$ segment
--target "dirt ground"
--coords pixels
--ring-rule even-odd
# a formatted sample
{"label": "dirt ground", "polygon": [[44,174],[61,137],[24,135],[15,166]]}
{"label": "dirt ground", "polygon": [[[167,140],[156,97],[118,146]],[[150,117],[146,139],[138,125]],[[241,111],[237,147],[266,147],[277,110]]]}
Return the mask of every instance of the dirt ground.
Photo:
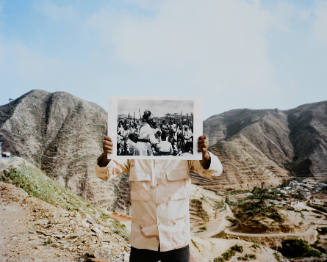
{"label": "dirt ground", "polygon": [[100,261],[115,262],[128,261],[129,248],[127,242],[116,235],[110,233],[108,228],[101,228],[91,219],[83,219],[75,212],[68,212],[60,208],[51,205],[28,195],[25,191],[10,184],[0,182],[0,261],[27,261],[63,261],[67,262],[72,261],[90,261],[89,257],[106,258]]}

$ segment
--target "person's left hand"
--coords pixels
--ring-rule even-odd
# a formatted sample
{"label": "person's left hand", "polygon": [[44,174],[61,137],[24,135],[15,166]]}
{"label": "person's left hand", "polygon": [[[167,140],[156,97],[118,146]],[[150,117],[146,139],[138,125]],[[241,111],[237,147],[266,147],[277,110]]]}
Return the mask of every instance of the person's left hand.
{"label": "person's left hand", "polygon": [[203,135],[198,138],[198,152],[202,152],[202,158],[204,161],[208,161],[210,160],[210,156],[208,151],[206,137],[207,136]]}

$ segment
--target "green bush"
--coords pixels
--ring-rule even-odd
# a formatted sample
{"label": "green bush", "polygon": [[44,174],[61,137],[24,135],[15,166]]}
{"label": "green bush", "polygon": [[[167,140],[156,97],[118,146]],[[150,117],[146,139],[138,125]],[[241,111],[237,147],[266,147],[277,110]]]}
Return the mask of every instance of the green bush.
{"label": "green bush", "polygon": [[248,190],[242,190],[240,189],[236,190],[236,189],[229,192],[230,195],[234,195],[246,193],[251,192]]}
{"label": "green bush", "polygon": [[318,246],[318,243],[313,243],[315,244],[311,245],[312,247],[318,250],[322,253],[327,253],[327,251],[324,247]]}
{"label": "green bush", "polygon": [[214,210],[218,210],[224,208],[225,206],[225,204],[223,200],[219,201],[215,201],[214,208],[213,206]]}
{"label": "green bush", "polygon": [[273,253],[275,258],[278,262],[281,262],[281,258],[279,254],[276,252]]}
{"label": "green bush", "polygon": [[282,245],[281,252],[284,256],[290,258],[309,257],[321,257],[322,255],[320,252],[315,250],[311,249],[307,242],[307,241],[300,239],[288,239],[282,241]]}
{"label": "green bush", "polygon": [[246,254],[245,256],[241,256],[236,259],[243,261],[255,260],[256,259],[256,255],[252,254]]}
{"label": "green bush", "polygon": [[228,216],[229,217],[226,217],[227,220],[232,223],[232,226],[234,226],[238,224],[238,220]]}
{"label": "green bush", "polygon": [[308,254],[309,257],[322,257],[322,256],[321,252],[317,251],[318,250],[311,249]]}
{"label": "green bush", "polygon": [[322,212],[327,213],[327,210],[324,206],[316,204],[312,204],[308,203],[308,207],[309,206],[317,210]]}
{"label": "green bush", "polygon": [[231,206],[236,206],[237,204],[237,203],[230,200],[228,196],[226,196],[225,199],[225,203]]}
{"label": "green bush", "polygon": [[323,228],[319,228],[318,231],[319,233],[323,235],[327,234],[327,227],[321,227]]}
{"label": "green bush", "polygon": [[222,256],[226,262],[227,261],[229,260],[235,255],[235,251],[230,249],[229,250],[223,253]]}
{"label": "green bush", "polygon": [[232,246],[225,252],[220,256],[222,257],[216,257],[214,260],[214,262],[219,262],[228,261],[237,253],[235,252],[239,252],[242,253],[243,251],[243,247],[239,245],[235,245],[233,246]]}
{"label": "green bush", "polygon": [[254,243],[250,246],[255,249],[260,248],[260,245],[258,243]]}
{"label": "green bush", "polygon": [[237,245],[235,245],[231,247],[231,250],[242,253],[243,251],[243,246]]}

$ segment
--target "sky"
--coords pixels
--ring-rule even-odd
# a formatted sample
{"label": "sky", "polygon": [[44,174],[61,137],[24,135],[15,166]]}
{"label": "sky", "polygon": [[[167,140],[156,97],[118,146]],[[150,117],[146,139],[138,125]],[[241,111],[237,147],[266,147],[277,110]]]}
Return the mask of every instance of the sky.
{"label": "sky", "polygon": [[202,99],[204,118],[236,108],[262,109],[267,108],[289,109],[305,103],[327,100],[327,0],[144,0],[4,0],[0,0],[0,106],[32,89],[42,89],[50,92],[65,91],[83,99],[97,103],[107,110],[109,96],[179,96]]}
{"label": "sky", "polygon": [[119,99],[117,104],[117,108],[118,114],[122,114],[134,116],[134,112],[136,119],[143,115],[144,110],[150,110],[153,117],[164,117],[167,113],[174,114],[176,113],[180,115],[180,114],[185,115],[189,115],[194,113],[194,104],[192,100],[185,100],[181,99],[167,100],[162,99],[158,100],[129,99]]}

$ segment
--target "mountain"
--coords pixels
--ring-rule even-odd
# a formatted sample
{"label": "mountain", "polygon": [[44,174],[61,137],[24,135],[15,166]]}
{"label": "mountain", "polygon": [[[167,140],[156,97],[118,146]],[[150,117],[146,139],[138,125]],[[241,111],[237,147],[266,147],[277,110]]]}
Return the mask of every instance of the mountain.
{"label": "mountain", "polygon": [[[95,176],[94,167],[97,158],[102,150],[102,138],[106,134],[107,113],[98,105],[78,98],[64,92],[57,92],[51,93],[40,90],[32,90],[6,105],[0,106],[0,141],[4,141],[2,149],[10,151],[14,155],[23,157],[45,171],[47,175],[55,179],[75,193],[104,207],[114,210],[127,212],[129,203],[128,199],[129,195],[128,176],[123,176],[107,183],[103,182]],[[224,174],[216,180],[211,180],[192,174],[193,182],[213,190],[246,189],[251,189],[256,186],[277,186],[292,175],[326,179],[327,173],[327,101],[317,103],[307,104],[289,110],[267,109],[263,110],[235,109],[211,117],[204,121],[204,132],[209,138],[210,150],[221,158],[224,168]]]}
{"label": "mountain", "polygon": [[307,176],[322,177],[326,179],[327,173],[327,101],[322,102],[302,105],[296,108],[287,111],[289,124],[291,132],[289,136],[294,148],[294,156],[292,164],[292,168],[298,176]]}
{"label": "mountain", "polygon": [[31,162],[46,172],[48,176],[55,179],[75,193],[102,206],[112,206],[115,200],[115,183],[105,183],[96,177],[94,169],[97,157],[101,154],[103,137],[106,133],[107,113],[98,105],[83,100],[64,92],[51,93],[40,90],[33,90],[7,104],[0,107],[0,141],[3,141],[3,150],[9,151],[14,155],[19,156]]}
{"label": "mountain", "polygon": [[219,156],[222,161],[225,170],[219,182],[223,188],[231,184],[235,188],[250,188],[256,185],[272,185],[280,182],[290,174],[303,177],[315,177],[319,179],[326,179],[327,175],[327,101],[303,105],[289,110],[268,109],[264,110],[237,109],[228,111],[211,117],[204,121],[204,132],[209,138],[210,149]]}
{"label": "mountain", "polygon": [[[83,100],[64,92],[51,93],[40,90],[33,90],[6,105],[0,106],[0,140],[3,144],[3,149],[23,158],[0,159],[0,198],[2,237],[0,241],[6,243],[0,251],[0,257],[30,261],[47,257],[49,261],[77,261],[105,261],[96,259],[101,257],[115,261],[128,261],[128,249],[127,235],[130,221],[127,216],[104,210],[99,207],[122,213],[129,213],[129,186],[127,174],[104,183],[94,175],[96,159],[102,150],[102,138],[106,133],[107,114],[100,106]],[[267,109],[263,110],[235,109],[211,117],[204,121],[204,131],[209,139],[210,150],[221,159],[225,171],[218,179],[209,179],[192,174],[193,185],[190,198],[191,252],[196,261],[222,261],[225,256],[235,256],[234,260],[248,260],[250,255],[258,261],[282,261],[281,255],[274,251],[283,244],[281,240],[295,236],[305,240],[313,247],[323,247],[327,240],[315,229],[326,225],[326,183],[317,183],[314,179],[327,181],[327,163],[327,101],[303,105],[289,110]],[[305,183],[294,180],[275,188],[253,188],[258,187],[275,187],[291,176],[309,177]],[[244,250],[243,254],[237,252],[233,249]],[[113,218],[119,218],[123,225]],[[88,260],[95,255],[95,260]]]}

